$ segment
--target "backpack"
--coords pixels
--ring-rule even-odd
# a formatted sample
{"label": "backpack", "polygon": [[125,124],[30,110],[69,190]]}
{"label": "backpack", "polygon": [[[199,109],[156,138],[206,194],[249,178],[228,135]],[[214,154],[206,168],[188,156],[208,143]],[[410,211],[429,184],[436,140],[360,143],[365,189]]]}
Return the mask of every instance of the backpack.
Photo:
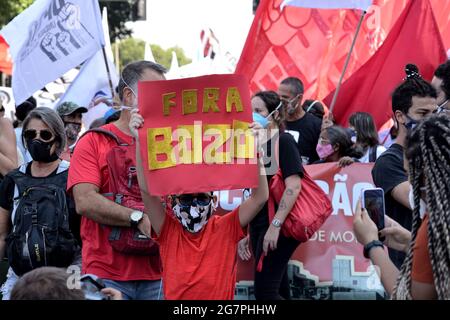
{"label": "backpack", "polygon": [[[313,234],[319,229],[331,214],[332,210],[332,204],[328,197],[324,192],[312,179],[305,170],[304,176],[301,180],[301,191],[291,211],[286,218],[281,227],[281,231],[284,236],[293,238],[302,243],[308,241]],[[268,213],[269,221],[273,220],[276,212],[275,207],[275,203],[279,204],[285,189],[285,184],[280,168],[270,181],[269,188]],[[262,266],[264,255],[262,254],[258,262],[257,267],[258,272],[262,271]]]}
{"label": "backpack", "polygon": [[36,268],[45,266],[68,267],[72,262],[78,249],[75,239],[69,227],[69,212],[66,199],[66,188],[68,173],[68,162],[62,161],[59,166],[56,175],[43,178],[32,177],[26,174],[27,163],[8,174],[13,180],[15,184],[14,199],[14,206],[12,214],[13,229],[6,239],[6,251],[9,263],[14,272],[19,276]]}
{"label": "backpack", "polygon": [[[109,193],[102,194],[106,197],[111,198],[118,204],[128,208],[144,211],[144,206],[137,178],[136,163],[135,157],[136,151],[135,145],[130,145],[122,141],[113,133],[104,129],[96,128],[87,131],[84,133],[93,132],[103,134],[116,142],[117,146],[114,146],[106,155],[106,160],[110,177],[109,182]],[[159,254],[159,246],[157,242],[141,233],[137,228],[131,227],[119,227],[113,226],[109,236],[109,242],[114,250],[123,254],[142,255],[155,255]]]}

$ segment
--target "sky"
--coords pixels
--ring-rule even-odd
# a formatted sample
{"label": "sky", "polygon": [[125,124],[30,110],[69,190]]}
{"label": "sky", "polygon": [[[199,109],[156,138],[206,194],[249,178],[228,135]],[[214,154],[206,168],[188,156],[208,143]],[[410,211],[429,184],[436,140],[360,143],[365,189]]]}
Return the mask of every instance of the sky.
{"label": "sky", "polygon": [[200,33],[202,29],[208,27],[212,29],[220,43],[222,50],[228,51],[238,59],[243,47],[253,19],[252,0],[147,0],[147,21],[140,21],[129,24],[133,31],[133,36],[161,46],[165,49],[176,45],[184,49],[185,53],[189,58],[194,59],[198,56],[198,49],[200,45]]}

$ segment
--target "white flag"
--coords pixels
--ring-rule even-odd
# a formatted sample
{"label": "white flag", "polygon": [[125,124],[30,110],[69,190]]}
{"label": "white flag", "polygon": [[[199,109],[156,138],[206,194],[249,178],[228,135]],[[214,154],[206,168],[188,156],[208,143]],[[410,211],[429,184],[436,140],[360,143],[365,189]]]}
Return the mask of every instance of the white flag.
{"label": "white flag", "polygon": [[89,58],[105,44],[103,35],[99,5],[97,0],[36,0],[32,5],[15,18],[4,28],[0,32],[9,44],[14,63],[13,70],[12,86],[16,103],[20,103],[24,101],[35,92]]}
{"label": "white flag", "polygon": [[281,11],[286,6],[293,6],[309,8],[332,9],[359,9],[365,11],[369,8],[372,3],[372,0],[284,0],[280,7]]}
{"label": "white flag", "polygon": [[[102,50],[99,50],[92,58],[83,65],[78,75],[60,99],[57,104],[58,105],[66,101],[74,102],[79,105],[88,108],[88,113],[83,114],[83,122],[86,128],[88,128],[91,122],[96,119],[101,117],[110,109],[104,102],[98,103],[98,99],[105,98],[112,99],[105,63],[103,56]],[[118,85],[119,79],[114,65],[107,55],[107,58],[113,85],[113,89]]]}
{"label": "white flag", "polygon": [[112,52],[112,48],[109,33],[109,27],[108,18],[107,7],[103,7],[102,16],[102,24],[105,42],[105,51],[110,61],[114,62],[114,56]]}
{"label": "white flag", "polygon": [[148,61],[155,62],[155,61],[151,47],[149,42],[146,41],[145,44],[144,60]]}

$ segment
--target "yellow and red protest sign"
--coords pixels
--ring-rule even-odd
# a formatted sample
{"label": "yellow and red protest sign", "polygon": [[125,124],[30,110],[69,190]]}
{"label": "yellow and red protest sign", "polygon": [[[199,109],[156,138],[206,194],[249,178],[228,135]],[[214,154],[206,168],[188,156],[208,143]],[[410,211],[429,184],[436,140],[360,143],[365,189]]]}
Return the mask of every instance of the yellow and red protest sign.
{"label": "yellow and red protest sign", "polygon": [[141,143],[141,152],[146,178],[149,182],[150,194],[155,195],[163,195],[254,187],[257,185],[257,168],[255,140],[249,127],[252,121],[252,114],[247,80],[241,75],[213,75],[177,80],[142,82],[138,84],[139,96],[138,104],[140,112],[145,119],[144,128],[138,132]]}

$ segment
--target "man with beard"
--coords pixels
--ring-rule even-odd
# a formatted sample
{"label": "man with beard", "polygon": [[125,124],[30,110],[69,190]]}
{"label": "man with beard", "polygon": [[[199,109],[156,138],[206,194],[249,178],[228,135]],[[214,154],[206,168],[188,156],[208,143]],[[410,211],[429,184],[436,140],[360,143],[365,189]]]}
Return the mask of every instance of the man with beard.
{"label": "man with beard", "polygon": [[64,102],[58,106],[56,110],[63,121],[65,129],[67,140],[66,148],[61,155],[61,159],[68,161],[70,161],[71,154],[74,147],[78,139],[79,134],[81,130],[82,122],[82,114],[88,112],[87,108],[80,106],[73,102]]}
{"label": "man with beard", "polygon": [[302,81],[300,79],[293,77],[288,77],[282,81],[278,89],[278,93],[283,103],[286,113],[286,131],[292,135],[297,143],[303,164],[310,164],[318,160],[319,160],[316,149],[321,130],[322,120],[306,112],[302,107],[302,103],[304,88]]}

